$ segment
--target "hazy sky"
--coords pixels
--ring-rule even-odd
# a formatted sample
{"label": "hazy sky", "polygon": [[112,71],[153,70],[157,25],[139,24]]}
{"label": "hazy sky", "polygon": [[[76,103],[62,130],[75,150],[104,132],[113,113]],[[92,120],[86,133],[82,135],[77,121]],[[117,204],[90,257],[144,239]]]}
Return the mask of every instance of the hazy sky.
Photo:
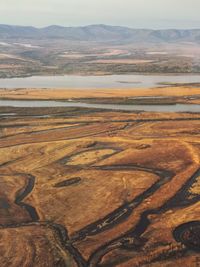
{"label": "hazy sky", "polygon": [[34,25],[35,26],[41,27],[54,24],[68,26],[72,26],[94,24],[100,24],[123,25],[138,28],[200,28],[200,19],[199,15],[200,9],[200,0],[0,0],[0,24]]}

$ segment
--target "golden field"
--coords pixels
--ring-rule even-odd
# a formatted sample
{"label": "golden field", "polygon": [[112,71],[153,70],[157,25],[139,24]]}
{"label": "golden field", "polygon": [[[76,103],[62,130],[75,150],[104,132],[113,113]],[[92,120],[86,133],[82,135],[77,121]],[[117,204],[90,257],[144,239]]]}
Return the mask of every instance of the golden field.
{"label": "golden field", "polygon": [[[200,87],[181,86],[177,86],[171,87],[150,88],[146,88],[142,89],[140,88],[132,90],[130,89],[79,89],[57,89],[59,88],[51,89],[36,89],[32,88],[26,89],[0,89],[0,99],[8,99],[41,100],[63,100],[74,99],[72,100],[88,98],[94,99],[103,98],[111,99],[114,98],[126,98],[149,97],[171,97],[176,98],[177,102],[185,103],[189,103],[200,104]],[[187,97],[191,97],[193,99],[187,99]]]}
{"label": "golden field", "polygon": [[[108,111],[103,110],[72,108],[1,108],[0,113],[16,113],[12,116],[0,116],[0,174],[1,178],[0,217],[0,266],[5,267],[31,266],[38,267],[98,267],[141,267],[173,266],[196,267],[199,261],[200,231],[199,222],[200,214],[200,113],[164,113]],[[58,99],[79,98],[157,96],[198,96],[200,92],[198,88],[174,88],[163,89],[123,90],[51,90],[43,89],[0,90],[0,98],[11,99]],[[189,101],[198,103],[198,99]]]}

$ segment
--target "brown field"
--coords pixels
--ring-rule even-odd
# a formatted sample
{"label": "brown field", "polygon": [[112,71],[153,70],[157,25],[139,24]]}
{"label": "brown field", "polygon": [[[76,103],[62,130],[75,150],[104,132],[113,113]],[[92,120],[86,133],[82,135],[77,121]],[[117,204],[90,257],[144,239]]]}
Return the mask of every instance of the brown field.
{"label": "brown field", "polygon": [[26,60],[20,57],[18,57],[14,55],[10,54],[6,54],[0,53],[0,59],[6,59],[7,58],[20,60],[24,61]]}
{"label": "brown field", "polygon": [[154,61],[152,60],[136,59],[98,59],[100,60],[90,61],[90,63],[93,63],[108,64],[140,64],[151,63]]}
{"label": "brown field", "polygon": [[178,86],[174,87],[165,87],[149,89],[150,88],[142,89],[141,88],[132,90],[128,89],[87,89],[57,89],[59,88],[53,89],[9,89],[11,90],[5,89],[0,89],[0,99],[22,99],[26,100],[31,99],[40,100],[64,100],[73,99],[73,100],[86,98],[97,99],[103,98],[108,99],[120,98],[149,97],[165,97],[180,98],[182,103],[192,103],[196,104],[200,103],[200,88],[198,87],[196,88],[188,86]]}
{"label": "brown field", "polygon": [[[196,267],[199,263],[200,233],[200,113],[138,113],[72,108],[22,108],[0,107],[0,113],[15,113],[14,116],[0,116],[0,174],[1,178],[0,197],[0,267],[30,267],[115,267],[161,267]],[[47,99],[61,99],[88,97],[113,97],[147,95],[184,96],[198,96],[199,88],[169,88],[169,89],[121,90],[35,90],[0,90],[0,98]]]}
{"label": "brown field", "polygon": [[92,53],[90,50],[90,53],[76,53],[78,52],[72,53],[71,51],[69,52],[65,52],[64,54],[60,55],[61,57],[70,58],[78,58],[91,57],[105,57],[114,56],[125,55],[123,56],[129,55],[129,54],[128,50],[111,49],[107,49],[107,51],[108,52],[102,51],[98,53],[97,54],[98,50],[94,49],[93,48]]}
{"label": "brown field", "polygon": [[6,64],[0,64],[0,69],[4,69],[2,70],[7,69],[19,68],[22,66],[18,65]]}
{"label": "brown field", "polygon": [[37,40],[31,39],[22,39],[1,40],[0,45],[0,58],[1,64],[13,65],[13,68],[0,68],[0,78],[22,77],[31,76],[41,76],[64,75],[72,74],[75,75],[99,75],[128,74],[170,74],[174,73],[179,74],[199,74],[200,70],[200,66],[199,53],[200,49],[198,44],[186,42],[176,43],[163,43],[159,45],[154,43],[135,43],[133,42],[129,43],[123,42],[119,44],[89,41],[83,42],[77,41],[72,41],[61,39],[41,39]]}

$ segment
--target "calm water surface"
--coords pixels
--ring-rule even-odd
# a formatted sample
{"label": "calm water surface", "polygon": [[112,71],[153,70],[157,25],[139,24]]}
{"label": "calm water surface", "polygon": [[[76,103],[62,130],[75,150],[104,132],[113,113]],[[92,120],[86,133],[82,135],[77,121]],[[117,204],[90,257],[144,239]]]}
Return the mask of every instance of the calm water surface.
{"label": "calm water surface", "polygon": [[0,106],[24,107],[76,107],[91,108],[95,108],[113,110],[135,111],[139,111],[160,112],[200,112],[200,105],[192,104],[187,104],[165,105],[129,105],[107,104],[92,104],[76,102],[72,102],[52,101],[38,101],[12,100],[0,100]]}
{"label": "calm water surface", "polygon": [[89,88],[87,89],[96,88],[136,88],[155,87],[159,87],[161,83],[167,82],[172,83],[200,83],[200,75],[119,75],[97,76],[85,76],[69,75],[67,76],[36,76],[24,78],[18,78],[0,79],[0,88],[75,88]]}
{"label": "calm water surface", "polygon": [[[100,88],[133,88],[158,87],[162,83],[166,82],[173,83],[200,83],[200,75],[120,75],[98,76],[81,76],[69,75],[67,76],[36,76],[24,78],[0,79],[0,88],[72,88],[76,89],[79,88],[83,89]],[[162,112],[200,112],[200,105],[190,104],[164,105],[128,105],[106,104],[93,104],[74,102],[50,101],[32,101],[10,100],[0,100],[0,106],[25,107],[76,107],[95,108],[116,110],[139,111]]]}

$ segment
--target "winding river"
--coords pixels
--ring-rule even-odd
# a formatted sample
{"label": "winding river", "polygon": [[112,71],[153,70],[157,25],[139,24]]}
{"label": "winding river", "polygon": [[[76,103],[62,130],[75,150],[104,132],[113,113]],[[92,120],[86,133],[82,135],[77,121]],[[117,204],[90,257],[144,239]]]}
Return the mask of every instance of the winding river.
{"label": "winding river", "polygon": [[196,104],[190,104],[158,105],[139,105],[107,104],[96,104],[79,102],[63,101],[45,101],[37,100],[39,101],[27,100],[0,100],[0,106],[21,107],[74,107],[91,108],[102,109],[111,110],[132,111],[138,111],[159,112],[191,112],[196,113],[200,112],[200,105]]}

